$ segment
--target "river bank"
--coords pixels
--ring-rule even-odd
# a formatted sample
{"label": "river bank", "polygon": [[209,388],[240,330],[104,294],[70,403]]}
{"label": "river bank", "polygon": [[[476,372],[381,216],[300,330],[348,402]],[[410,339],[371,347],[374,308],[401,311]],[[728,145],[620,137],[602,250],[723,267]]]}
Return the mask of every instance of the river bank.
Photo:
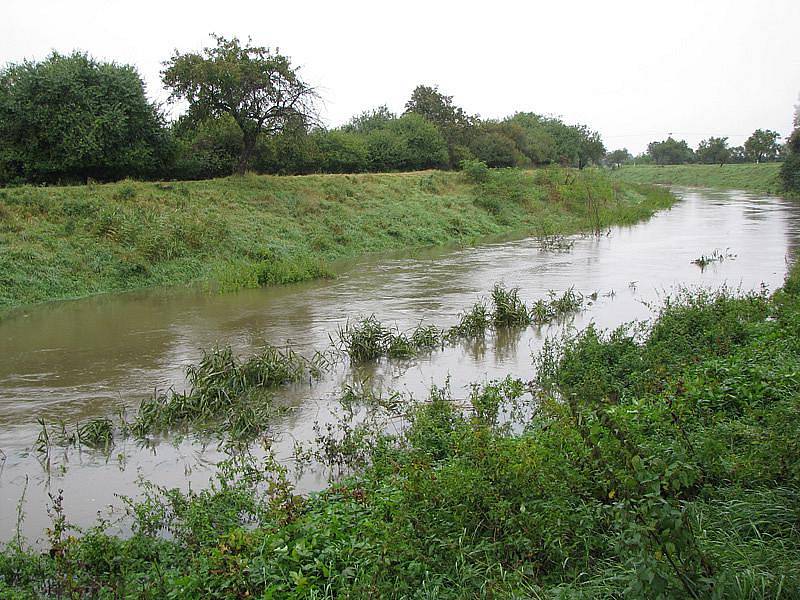
{"label": "river bank", "polygon": [[708,165],[702,164],[680,165],[634,165],[624,166],[610,172],[610,177],[618,181],[643,184],[674,185],[711,188],[744,190],[774,194],[780,194],[784,191],[779,175],[781,163]]}
{"label": "river bank", "polygon": [[469,245],[491,236],[514,233],[549,236],[636,222],[673,202],[667,192],[610,180],[598,173],[550,169],[537,171],[503,170],[490,172],[487,182],[469,182],[463,174],[449,172],[281,177],[252,175],[207,181],[156,183],[126,181],[114,184],[73,187],[21,187],[0,190],[0,310],[28,304],[152,286],[171,286],[202,280],[222,291],[331,276],[333,261],[379,251],[434,246],[452,243]]}
{"label": "river bank", "polygon": [[533,387],[514,377],[479,383],[463,396],[446,384],[400,406],[354,388],[341,406],[407,420],[410,428],[394,433],[343,420],[319,438],[316,449],[325,461],[355,467],[355,474],[314,495],[296,494],[284,468],[272,460],[236,455],[221,465],[216,485],[207,490],[185,492],[144,483],[145,499],[129,502],[133,534],[122,538],[108,532],[106,523],[79,533],[72,529],[58,492],[51,499],[52,521],[45,554],[13,542],[0,553],[0,592],[10,598],[68,595],[104,597],[404,597],[425,589],[438,598],[476,597],[488,590],[497,598],[565,596],[586,597],[794,597],[800,589],[800,536],[796,528],[800,490],[800,449],[796,435],[800,412],[800,349],[796,334],[800,321],[800,277],[797,267],[779,292],[687,291],[672,297],[647,332],[625,326],[608,335],[591,326],[546,345],[535,360],[536,376]]}

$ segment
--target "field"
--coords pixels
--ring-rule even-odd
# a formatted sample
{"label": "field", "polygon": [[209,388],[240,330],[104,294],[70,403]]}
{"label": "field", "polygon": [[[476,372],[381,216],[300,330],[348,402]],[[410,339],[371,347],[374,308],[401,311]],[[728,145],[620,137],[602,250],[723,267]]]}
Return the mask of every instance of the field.
{"label": "field", "polygon": [[647,165],[625,166],[612,172],[611,176],[617,180],[626,182],[705,187],[724,189],[735,189],[776,194],[781,193],[782,189],[779,174],[781,163],[764,163],[760,164],[690,165]]}
{"label": "field", "polygon": [[500,234],[553,235],[602,228],[614,223],[633,223],[672,203],[669,194],[652,188],[610,181],[600,173],[550,169],[537,171],[499,170],[490,172],[485,181],[471,181],[462,173],[432,171],[394,174],[322,175],[287,177],[250,175],[205,181],[151,183],[128,181],[113,184],[66,187],[24,187],[0,189],[0,310],[33,303],[152,286],[170,286],[202,281],[218,291],[291,282],[332,275],[335,260],[372,252],[456,243],[465,245]]}

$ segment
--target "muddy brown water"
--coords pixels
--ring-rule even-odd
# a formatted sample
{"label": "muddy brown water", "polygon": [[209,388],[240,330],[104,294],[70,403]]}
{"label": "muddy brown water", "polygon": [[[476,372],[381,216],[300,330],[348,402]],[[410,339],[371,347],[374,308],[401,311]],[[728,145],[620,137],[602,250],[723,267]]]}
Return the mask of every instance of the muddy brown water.
{"label": "muddy brown water", "polygon": [[[216,463],[226,456],[213,444],[202,444],[190,435],[143,449],[132,441],[120,442],[109,454],[77,449],[52,451],[49,470],[33,448],[39,429],[36,419],[72,424],[96,416],[114,416],[122,406],[132,416],[139,402],[156,388],[183,387],[185,365],[197,361],[203,348],[228,344],[245,356],[264,343],[281,344],[287,341],[306,356],[329,345],[329,335],[349,319],[375,314],[382,322],[409,329],[421,321],[447,327],[498,281],[517,288],[528,303],[571,287],[587,295],[598,292],[597,300],[567,325],[579,329],[591,322],[605,328],[653,316],[651,306],[681,286],[717,288],[723,285],[744,290],[779,287],[800,245],[800,204],[777,197],[740,192],[674,188],[681,201],[638,226],[613,228],[601,238],[575,236],[571,252],[547,252],[535,238],[485,244],[475,247],[366,258],[344,266],[338,279],[218,295],[196,288],[146,291],[49,304],[15,311],[0,320],[0,542],[12,538],[18,525],[18,508],[24,493],[22,532],[31,542],[40,539],[47,524],[48,493],[62,489],[67,516],[74,524],[87,525],[120,504],[117,494],[136,495],[138,478],[182,489],[206,485]],[[432,384],[442,385],[449,376],[454,396],[465,395],[470,383],[511,375],[532,379],[532,357],[547,335],[557,335],[562,325],[487,337],[484,343],[461,344],[407,361],[381,361],[356,374],[344,365],[312,385],[297,385],[279,393],[294,409],[271,425],[276,455],[289,463],[294,440],[310,440],[314,423],[328,420],[343,383],[369,376],[380,387],[423,396]],[[298,488],[307,491],[324,487],[327,476],[313,470],[298,478]],[[701,269],[690,261],[716,250],[737,255]]]}

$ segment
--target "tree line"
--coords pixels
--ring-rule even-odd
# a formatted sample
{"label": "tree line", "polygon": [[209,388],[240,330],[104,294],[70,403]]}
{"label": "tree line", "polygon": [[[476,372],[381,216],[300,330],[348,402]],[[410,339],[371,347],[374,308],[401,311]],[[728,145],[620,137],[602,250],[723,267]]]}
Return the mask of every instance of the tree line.
{"label": "tree line", "polygon": [[701,141],[696,149],[692,149],[685,140],[676,140],[670,135],[666,140],[649,142],[646,152],[634,157],[626,148],[610,151],[606,157],[606,163],[613,166],[625,164],[649,164],[668,165],[697,163],[702,164],[752,163],[773,162],[784,159],[789,146],[780,144],[780,133],[771,130],[758,129],[740,146],[729,146],[728,137],[710,137]]}
{"label": "tree line", "polygon": [[285,56],[268,48],[213,35],[214,43],[199,52],[177,52],[163,64],[162,79],[172,102],[182,102],[189,108],[175,120],[169,121],[163,108],[148,100],[141,77],[133,66],[95,60],[79,50],[68,55],[54,53],[43,60],[10,64],[0,71],[0,184],[110,181],[128,177],[158,179],[203,179],[247,172],[286,174],[402,171],[434,168],[458,168],[463,161],[478,160],[492,167],[529,166],[556,164],[580,168],[600,162],[606,151],[599,134],[585,125],[564,123],[561,119],[522,111],[503,119],[484,119],[466,112],[435,86],[416,86],[400,115],[382,106],[361,113],[342,126],[328,129],[321,124],[317,108],[318,94]]}

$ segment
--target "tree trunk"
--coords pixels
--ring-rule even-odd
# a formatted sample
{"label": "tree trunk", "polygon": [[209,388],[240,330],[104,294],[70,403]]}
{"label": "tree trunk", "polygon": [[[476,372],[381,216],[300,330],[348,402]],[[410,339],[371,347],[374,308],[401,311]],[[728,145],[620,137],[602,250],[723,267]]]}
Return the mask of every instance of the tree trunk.
{"label": "tree trunk", "polygon": [[247,170],[250,165],[250,162],[254,153],[257,141],[257,133],[250,131],[243,131],[243,148],[236,169],[236,174],[243,175]]}

